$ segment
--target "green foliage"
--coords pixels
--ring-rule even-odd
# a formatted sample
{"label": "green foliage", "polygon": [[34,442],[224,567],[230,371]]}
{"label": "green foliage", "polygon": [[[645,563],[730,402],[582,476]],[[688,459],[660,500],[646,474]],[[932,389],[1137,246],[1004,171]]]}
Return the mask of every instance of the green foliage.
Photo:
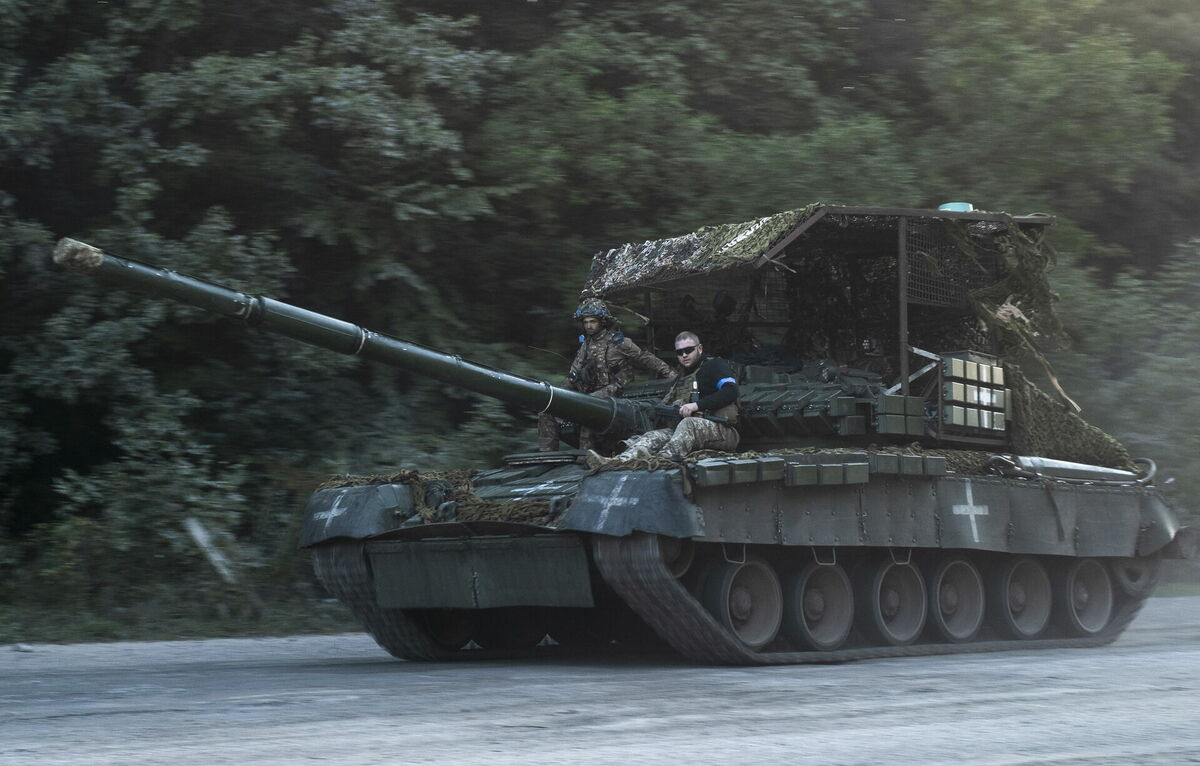
{"label": "green foliage", "polygon": [[1153,280],[1123,274],[1107,287],[1098,286],[1086,268],[1062,268],[1055,276],[1055,286],[1064,297],[1060,314],[1074,341],[1069,350],[1056,354],[1055,364],[1066,387],[1084,408],[1084,418],[1121,437],[1134,456],[1150,457],[1159,463],[1160,479],[1176,478],[1174,494],[1182,510],[1200,516],[1200,433],[1195,426],[1200,415],[1200,399],[1194,382],[1200,378],[1200,239],[1181,246]]}
{"label": "green foliage", "polygon": [[[485,190],[472,182],[448,111],[475,103],[503,58],[460,45],[472,22],[381,9],[371,2],[317,3],[289,15],[217,12],[214,3],[143,1],[124,7],[58,2],[7,16],[0,160],[13,184],[0,200],[0,266],[6,278],[5,325],[0,334],[0,400],[10,404],[0,437],[6,488],[0,497],[0,565],[24,573],[11,591],[32,595],[52,583],[57,600],[105,609],[140,583],[159,582],[203,592],[214,576],[179,526],[186,515],[202,519],[244,564],[271,565],[290,547],[296,507],[321,476],[354,460],[360,433],[376,428],[380,443],[411,424],[413,407],[395,392],[383,419],[376,417],[378,371],[250,333],[192,310],[106,290],[47,268],[51,232],[77,235],[125,255],[341,313],[380,329],[410,323],[411,335],[437,337],[459,320],[440,294],[453,286],[421,275],[437,270],[429,247],[432,223],[467,220],[489,210]],[[71,31],[52,40],[44,31],[55,24]]]}
{"label": "green foliage", "polygon": [[435,469],[481,464],[533,444],[529,415],[392,370],[292,344],[183,307],[117,292],[50,268],[47,257],[55,236],[76,236],[117,253],[268,295],[525,374],[557,379],[567,362],[523,345],[569,354],[576,330],[565,320],[594,251],[628,241],[667,236],[823,201],[916,206],[966,198],[982,208],[1058,213],[1059,285],[1075,348],[1056,362],[1088,415],[1178,476],[1180,497],[1196,501],[1195,394],[1196,207],[1200,197],[1200,11],[1188,0],[955,3],[779,2],[451,2],[135,0],[7,2],[0,16],[0,584],[0,601],[21,595],[94,610],[98,632],[132,624],[115,616],[126,601],[211,615],[227,593],[180,526],[187,515],[201,519],[252,580],[309,595],[294,544],[299,509],[310,489],[330,473],[383,473],[405,464]]}
{"label": "green foliage", "polygon": [[1052,6],[1041,2],[982,3],[969,6],[951,2],[941,3],[924,20],[931,44],[920,63],[921,83],[931,96],[921,118],[927,125],[929,159],[943,177],[947,188],[1003,209],[1050,209],[1069,216],[1084,215],[1103,200],[1103,193],[1127,191],[1136,171],[1147,163],[1172,133],[1166,96],[1180,76],[1181,66],[1158,52],[1137,52],[1130,36],[1112,27],[1087,23],[1096,2],[1081,0]]}
{"label": "green foliage", "polygon": [[118,406],[108,420],[120,457],[86,474],[67,468],[53,486],[62,501],[29,541],[38,545],[34,567],[10,585],[20,588],[25,596],[73,607],[111,607],[131,595],[148,595],[162,582],[174,582],[201,591],[212,586],[214,578],[198,558],[198,551],[185,535],[180,521],[191,516],[218,530],[229,530],[237,524],[237,508],[246,500],[235,490],[242,478],[234,467],[214,465],[209,448],[186,439],[181,419],[199,403],[188,397],[167,395],[140,401],[136,407]]}

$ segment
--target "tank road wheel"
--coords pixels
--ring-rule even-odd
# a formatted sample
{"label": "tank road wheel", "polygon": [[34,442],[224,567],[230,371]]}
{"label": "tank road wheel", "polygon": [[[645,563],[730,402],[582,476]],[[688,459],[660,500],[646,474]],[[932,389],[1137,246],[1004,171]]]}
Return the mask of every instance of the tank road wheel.
{"label": "tank road wheel", "polygon": [[1015,557],[1004,561],[991,572],[987,599],[995,626],[1007,637],[1024,640],[1035,638],[1045,629],[1051,615],[1052,593],[1051,583],[1045,568],[1038,560],[1030,557]]}
{"label": "tank road wheel", "polygon": [[840,647],[847,638],[854,621],[854,597],[850,579],[839,564],[824,565],[811,562],[803,569],[789,574],[784,581],[783,631],[792,642],[806,648],[821,651],[831,651]]}
{"label": "tank road wheel", "polygon": [[779,580],[771,566],[761,559],[750,557],[743,563],[719,562],[710,571],[702,589],[702,603],[723,627],[729,629],[748,649],[757,650],[771,642],[779,632],[783,610],[783,599]]}
{"label": "tank road wheel", "polygon": [[1122,558],[1110,561],[1111,571],[1116,584],[1124,594],[1133,598],[1144,598],[1149,596],[1157,585],[1161,568],[1159,560],[1152,558]]}
{"label": "tank road wheel", "polygon": [[983,580],[977,568],[964,557],[955,556],[941,559],[929,580],[930,623],[940,639],[954,643],[971,641],[976,637],[983,623],[985,598]]}
{"label": "tank road wheel", "polygon": [[856,600],[861,624],[865,631],[875,639],[894,646],[908,645],[915,641],[923,629],[927,612],[927,601],[924,581],[918,569],[910,563],[900,564],[888,557],[867,563],[858,573]]}
{"label": "tank road wheel", "polygon": [[1096,559],[1084,558],[1070,561],[1056,574],[1055,589],[1056,615],[1060,623],[1072,636],[1092,636],[1101,632],[1109,623],[1114,612],[1114,590],[1112,581],[1106,568]]}
{"label": "tank road wheel", "polygon": [[695,559],[695,545],[692,540],[686,539],[658,536],[658,545],[663,561],[673,578],[679,579],[687,573]]}

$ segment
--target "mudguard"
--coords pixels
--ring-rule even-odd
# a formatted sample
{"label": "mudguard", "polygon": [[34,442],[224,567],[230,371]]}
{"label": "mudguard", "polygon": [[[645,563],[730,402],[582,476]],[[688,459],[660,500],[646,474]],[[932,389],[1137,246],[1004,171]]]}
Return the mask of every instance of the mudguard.
{"label": "mudguard", "polygon": [[410,488],[402,483],[320,489],[311,496],[306,506],[298,542],[298,547],[305,548],[333,538],[361,539],[394,529],[415,511]]}
{"label": "mudguard", "polygon": [[699,508],[684,497],[682,477],[679,470],[663,471],[608,471],[589,476],[582,481],[579,492],[557,526],[561,529],[589,532],[614,536],[626,536],[639,531],[679,538],[704,536],[704,523]]}
{"label": "mudguard", "polygon": [[1146,556],[1162,549],[1174,540],[1181,529],[1181,524],[1166,501],[1156,492],[1144,492],[1140,494],[1141,518],[1141,528],[1137,545],[1137,555]]}

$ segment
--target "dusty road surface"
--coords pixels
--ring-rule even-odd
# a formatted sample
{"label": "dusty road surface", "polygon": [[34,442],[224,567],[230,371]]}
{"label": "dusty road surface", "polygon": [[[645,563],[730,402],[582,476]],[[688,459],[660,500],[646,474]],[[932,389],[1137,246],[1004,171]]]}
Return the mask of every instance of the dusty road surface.
{"label": "dusty road surface", "polygon": [[1018,764],[1200,764],[1200,598],[1155,598],[1117,644],[1107,648],[881,660],[834,666],[699,668],[662,658],[561,659],[435,664],[395,662],[364,635],[0,648],[0,764],[154,764],[449,764],[937,764],[1007,766]]}

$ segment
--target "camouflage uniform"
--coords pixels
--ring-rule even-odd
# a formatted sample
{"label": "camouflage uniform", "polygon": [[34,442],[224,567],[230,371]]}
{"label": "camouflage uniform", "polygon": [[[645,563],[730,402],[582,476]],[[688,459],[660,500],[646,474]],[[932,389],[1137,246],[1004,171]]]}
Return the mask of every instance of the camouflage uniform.
{"label": "camouflage uniform", "polygon": [[733,379],[731,369],[726,361],[717,357],[709,357],[702,360],[693,372],[678,376],[662,402],[679,406],[688,402],[700,402],[703,412],[705,400],[732,382],[733,401],[714,408],[709,414],[727,419],[730,424],[716,423],[697,416],[682,418],[674,428],[655,429],[625,441],[627,448],[615,458],[620,460],[657,455],[674,455],[683,456],[700,449],[734,451],[741,437],[732,425],[737,422],[739,412],[736,400],[736,383]]}
{"label": "camouflage uniform", "polygon": [[[675,374],[669,366],[650,353],[643,351],[631,340],[610,326],[606,326],[592,336],[580,335],[580,345],[562,387],[601,398],[617,396],[634,377],[634,366],[664,378]],[[558,425],[553,416],[542,412],[539,416],[538,437],[538,449],[543,451],[559,449]],[[594,299],[584,303],[576,314],[581,319],[588,315],[611,319],[603,303]],[[595,448],[595,437],[591,429],[580,427],[580,449],[591,449]],[[591,308],[597,313],[581,312]]]}

